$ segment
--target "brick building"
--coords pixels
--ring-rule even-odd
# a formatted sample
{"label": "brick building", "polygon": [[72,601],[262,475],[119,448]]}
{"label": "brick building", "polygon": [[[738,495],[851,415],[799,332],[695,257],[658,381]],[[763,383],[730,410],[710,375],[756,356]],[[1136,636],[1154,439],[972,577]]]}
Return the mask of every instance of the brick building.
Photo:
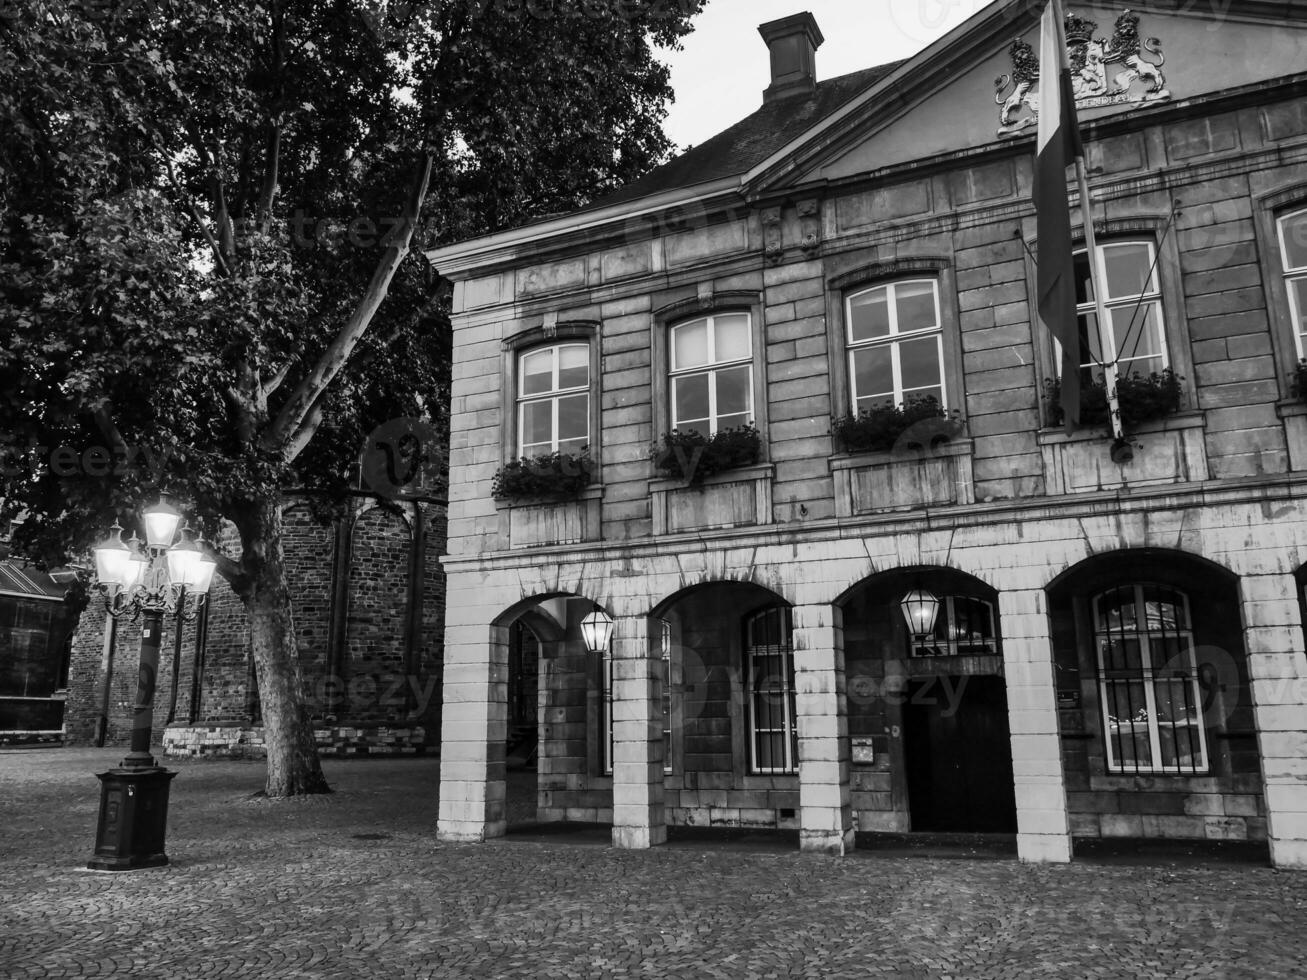
{"label": "brick building", "polygon": [[59,580],[25,562],[8,557],[8,536],[0,537],[0,743],[57,740],[62,732],[69,671],[71,630],[76,621],[76,602],[66,598],[69,579]]}
{"label": "brick building", "polygon": [[[422,751],[438,738],[445,579],[438,563],[445,544],[445,506],[442,499],[387,501],[359,496],[347,516],[324,526],[303,502],[288,501],[284,514],[284,546],[302,668],[321,754],[395,754]],[[241,601],[216,577],[205,609],[191,622],[165,619],[155,702],[155,736],[172,755],[263,755],[264,749],[247,620]],[[70,742],[124,744],[130,741],[140,627],[126,616],[106,629],[104,605],[94,597],[79,621],[73,647],[64,734]]]}
{"label": "brick building", "polygon": [[[1068,30],[1117,357],[1130,383],[1130,463],[1097,425],[1067,434],[1044,393],[1059,359],[1032,312],[1037,250],[1031,195],[1039,9],[1014,0],[993,4],[912,59],[817,83],[814,66],[821,33],[809,14],[763,25],[773,77],[757,113],[588,210],[439,250],[430,258],[455,285],[450,528],[439,835],[476,841],[505,831],[504,749],[509,726],[535,721],[540,733],[539,817],[611,821],[618,846],[656,845],[670,823],[799,828],[803,849],[843,853],[856,830],[1014,830],[1023,860],[1068,861],[1074,838],[1109,836],[1267,840],[1276,865],[1307,867],[1307,674],[1301,601],[1307,545],[1307,407],[1296,384],[1307,295],[1307,3],[1237,0],[1220,13],[1198,4],[1131,14],[1118,5],[1079,5]],[[521,454],[579,451],[598,461],[592,483],[568,497],[505,496],[504,467]],[[676,429],[690,462],[705,449],[684,434],[731,432],[741,450],[699,482],[656,470],[649,447]],[[579,622],[598,606],[616,622],[609,650],[587,654]],[[938,603],[932,628],[910,630],[900,603],[920,591]],[[1087,383],[1099,376],[1088,329],[1080,352]],[[926,395],[949,417],[910,411]],[[749,421],[761,436],[756,455],[739,428]]]}

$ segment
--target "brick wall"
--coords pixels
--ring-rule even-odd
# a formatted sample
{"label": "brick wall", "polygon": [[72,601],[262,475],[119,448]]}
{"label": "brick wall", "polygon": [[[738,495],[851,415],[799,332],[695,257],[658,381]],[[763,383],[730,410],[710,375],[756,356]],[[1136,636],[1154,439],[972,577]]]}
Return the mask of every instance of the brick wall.
{"label": "brick wall", "polygon": [[[377,745],[409,746],[410,730],[430,744],[438,739],[443,638],[444,577],[438,560],[445,547],[445,506],[426,502],[423,506],[422,579],[414,621],[412,670],[405,661],[410,624],[409,559],[412,537],[407,520],[396,512],[370,507],[352,524],[351,563],[343,571],[336,559],[336,528],[318,523],[304,504],[288,507],[284,514],[284,552],[307,696],[316,721],[336,734],[324,738],[323,745],[366,746],[378,725],[403,736],[381,738]],[[259,713],[249,649],[249,624],[242,603],[221,578],[215,578],[203,619],[184,626],[173,728],[192,727],[198,732],[257,730]],[[66,739],[87,744],[96,738],[103,670],[104,611],[95,601],[81,617],[74,640],[65,721]],[[118,622],[110,680],[108,744],[126,744],[130,737],[131,709],[135,695],[139,626],[125,617]],[[164,622],[154,716],[156,739],[161,737],[170,711],[175,622]],[[333,599],[337,575],[349,575],[348,608],[339,612],[343,651],[332,662]],[[192,705],[199,625],[203,627],[202,670],[198,704]],[[229,528],[221,544],[230,555],[239,551],[234,531]],[[344,705],[332,699],[335,691],[357,695]],[[227,739],[195,735],[195,745]],[[235,750],[247,751],[248,737]]]}

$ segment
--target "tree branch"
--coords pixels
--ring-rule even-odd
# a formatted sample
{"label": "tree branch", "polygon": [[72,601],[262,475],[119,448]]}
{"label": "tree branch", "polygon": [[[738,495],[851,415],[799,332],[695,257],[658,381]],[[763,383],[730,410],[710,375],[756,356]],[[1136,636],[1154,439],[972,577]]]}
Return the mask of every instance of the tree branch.
{"label": "tree branch", "polygon": [[181,186],[178,180],[171,160],[165,160],[170,182],[189,210],[191,216],[211,249],[217,266],[225,277],[230,277],[231,273],[221,249],[211,230],[201,214],[197,205]]}
{"label": "tree branch", "polygon": [[336,336],[292,393],[264,434],[262,441],[266,450],[288,456],[293,445],[308,443],[301,430],[311,432],[315,427],[309,417],[320,394],[328,388],[346,365],[354,349],[367,330],[386,295],[397,269],[409,252],[427,190],[433,165],[433,157],[428,153],[422,159],[397,233],[392,238],[377,265],[365,293]]}

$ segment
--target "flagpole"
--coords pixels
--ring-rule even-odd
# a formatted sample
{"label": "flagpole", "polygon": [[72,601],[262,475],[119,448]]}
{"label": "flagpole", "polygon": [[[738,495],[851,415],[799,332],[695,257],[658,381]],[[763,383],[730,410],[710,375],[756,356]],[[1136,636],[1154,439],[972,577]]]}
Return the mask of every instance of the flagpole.
{"label": "flagpole", "polygon": [[[1083,155],[1076,155],[1075,164],[1090,274],[1091,289],[1094,297],[1097,329],[1111,426],[1114,440],[1124,440],[1117,389],[1118,373],[1115,354],[1115,343],[1108,344],[1112,337],[1105,301],[1105,280],[1097,250],[1087,172]],[[1061,0],[1051,0],[1060,42],[1058,48],[1063,70],[1069,70],[1069,56],[1064,29],[1064,14]],[[1113,352],[1113,357],[1107,357],[1109,350]]]}

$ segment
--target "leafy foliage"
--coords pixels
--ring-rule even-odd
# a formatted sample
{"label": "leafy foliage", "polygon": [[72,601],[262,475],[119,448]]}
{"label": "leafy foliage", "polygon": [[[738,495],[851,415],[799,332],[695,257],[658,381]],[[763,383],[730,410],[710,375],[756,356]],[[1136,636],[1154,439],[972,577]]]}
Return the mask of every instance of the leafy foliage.
{"label": "leafy foliage", "polygon": [[[1128,427],[1173,415],[1180,410],[1184,396],[1183,377],[1168,368],[1145,376],[1137,372],[1117,377],[1117,392],[1122,425]],[[1101,380],[1081,389],[1081,425],[1094,425],[1111,423],[1106,380]],[[1044,379],[1045,399],[1050,405],[1050,420],[1053,425],[1061,425],[1064,419],[1061,403],[1061,390],[1060,379]]]}
{"label": "leafy foliage", "polygon": [[[675,46],[700,5],[523,4],[156,0],[124,4],[7,0],[0,13],[0,364],[0,432],[30,461],[0,487],[6,514],[27,513],[16,547],[52,562],[83,549],[107,523],[162,490],[177,493],[210,533],[292,486],[341,499],[365,435],[388,418],[417,415],[443,425],[448,386],[448,315],[438,277],[419,250],[579,206],[643,173],[670,149],[659,127],[670,90],[654,45]],[[51,474],[34,446],[146,451],[164,464],[107,474]],[[324,359],[353,318],[363,323],[325,372]],[[409,216],[413,250],[401,239]]]}
{"label": "leafy foliage", "polygon": [[1294,397],[1303,402],[1307,402],[1307,359],[1299,359],[1291,375],[1292,381],[1292,393]]}
{"label": "leafy foliage", "polygon": [[524,456],[505,465],[496,473],[492,483],[492,495],[497,499],[516,499],[537,497],[563,499],[573,497],[592,482],[595,462],[586,450],[578,454],[558,452],[532,457]]}
{"label": "leafy foliage", "polygon": [[932,395],[911,399],[901,406],[888,402],[838,418],[833,422],[833,433],[840,448],[846,452],[884,452],[893,449],[905,432],[922,421],[941,419],[959,422],[958,413],[948,414]]}
{"label": "leafy foliage", "polygon": [[753,423],[741,427],[722,429],[710,437],[696,430],[674,430],[664,435],[661,442],[651,447],[650,456],[657,470],[668,478],[680,480],[696,485],[715,473],[756,464],[760,458],[762,446],[760,434]]}

